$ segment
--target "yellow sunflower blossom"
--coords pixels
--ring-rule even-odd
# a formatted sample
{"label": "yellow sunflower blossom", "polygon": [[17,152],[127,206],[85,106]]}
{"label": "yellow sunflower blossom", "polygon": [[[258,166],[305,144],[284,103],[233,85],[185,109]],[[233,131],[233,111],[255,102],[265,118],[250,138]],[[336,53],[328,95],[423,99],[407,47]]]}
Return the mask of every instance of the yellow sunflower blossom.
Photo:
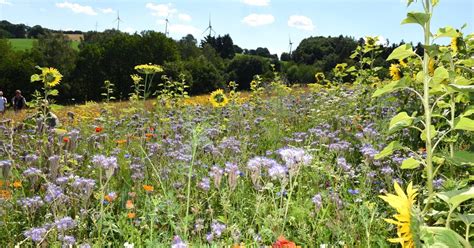
{"label": "yellow sunflower blossom", "polygon": [[214,106],[212,107],[218,107],[216,108],[225,107],[228,103],[229,101],[224,92],[222,89],[215,90],[217,91],[212,92],[209,98],[210,103]]}
{"label": "yellow sunflower blossom", "polygon": [[430,58],[428,66],[429,75],[432,76],[433,76],[435,69],[435,60],[431,58]]}
{"label": "yellow sunflower blossom", "polygon": [[406,194],[397,182],[394,182],[394,188],[397,195],[391,194],[384,195],[379,197],[388,203],[392,207],[396,210],[398,214],[393,215],[394,219],[385,219],[386,222],[393,224],[397,226],[397,233],[398,237],[394,238],[388,239],[389,242],[396,243],[400,243],[403,248],[407,247],[408,248],[414,247],[413,233],[411,229],[411,222],[412,218],[411,211],[414,204],[417,194],[417,190],[413,188],[411,181],[406,190]]}
{"label": "yellow sunflower blossom", "polygon": [[453,37],[451,40],[451,41],[450,45],[453,52],[456,53],[458,52],[458,37]]}
{"label": "yellow sunflower blossom", "polygon": [[163,68],[159,65],[151,64],[141,64],[143,65],[138,65],[134,67],[135,70],[142,74],[147,74],[145,75],[160,73],[158,72],[163,72]]}
{"label": "yellow sunflower blossom", "polygon": [[399,60],[399,62],[400,66],[404,68],[408,67],[407,61],[405,60]]}
{"label": "yellow sunflower blossom", "polygon": [[389,69],[390,76],[391,76],[393,80],[400,80],[401,78],[401,73],[400,66],[396,64],[391,64],[390,68]]}
{"label": "yellow sunflower blossom", "polygon": [[62,75],[57,69],[50,67],[52,68],[42,68],[42,74],[43,82],[48,84],[51,87],[53,87],[59,84],[63,76]]}
{"label": "yellow sunflower blossom", "polygon": [[316,82],[319,83],[323,82],[325,80],[325,76],[324,73],[320,72],[319,72],[315,74]]}

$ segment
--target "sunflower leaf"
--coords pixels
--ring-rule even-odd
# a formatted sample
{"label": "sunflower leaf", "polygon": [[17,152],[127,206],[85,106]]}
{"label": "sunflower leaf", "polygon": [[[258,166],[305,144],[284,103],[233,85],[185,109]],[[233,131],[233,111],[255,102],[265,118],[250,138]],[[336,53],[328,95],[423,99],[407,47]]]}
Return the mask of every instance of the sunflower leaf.
{"label": "sunflower leaf", "polygon": [[402,60],[408,57],[415,56],[416,56],[416,54],[413,50],[412,46],[409,44],[405,44],[403,45],[402,45],[393,50],[393,51],[386,60],[388,61],[391,60]]}
{"label": "sunflower leaf", "polygon": [[417,160],[413,158],[410,157],[402,162],[401,169],[415,169],[419,167],[421,163]]}

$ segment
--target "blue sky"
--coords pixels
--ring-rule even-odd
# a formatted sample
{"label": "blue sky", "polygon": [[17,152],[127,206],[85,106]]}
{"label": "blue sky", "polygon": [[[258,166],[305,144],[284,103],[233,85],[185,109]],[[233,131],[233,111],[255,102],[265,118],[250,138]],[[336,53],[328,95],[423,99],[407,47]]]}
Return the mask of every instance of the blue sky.
{"label": "blue sky", "polygon": [[[417,42],[422,40],[421,29],[415,25],[400,25],[401,20],[405,17],[407,10],[416,10],[419,3],[407,9],[405,0],[179,0],[175,1],[143,0],[132,1],[119,0],[0,0],[0,20],[5,19],[13,23],[38,24],[49,28],[65,30],[94,30],[97,22],[99,31],[116,27],[117,10],[123,22],[119,25],[122,31],[132,32],[144,30],[165,31],[164,19],[168,16],[170,37],[178,39],[191,32],[199,41],[203,37],[202,33],[208,25],[210,13],[212,20],[212,25],[217,34],[230,34],[236,44],[244,48],[254,49],[258,47],[268,47],[273,54],[288,51],[289,35],[293,42],[294,49],[302,39],[311,36],[335,36],[342,34],[358,38],[368,35],[379,35],[392,42],[398,42],[402,40]],[[434,29],[449,25],[457,28],[467,23],[464,33],[472,33],[474,22],[474,0],[441,0],[434,14]]]}

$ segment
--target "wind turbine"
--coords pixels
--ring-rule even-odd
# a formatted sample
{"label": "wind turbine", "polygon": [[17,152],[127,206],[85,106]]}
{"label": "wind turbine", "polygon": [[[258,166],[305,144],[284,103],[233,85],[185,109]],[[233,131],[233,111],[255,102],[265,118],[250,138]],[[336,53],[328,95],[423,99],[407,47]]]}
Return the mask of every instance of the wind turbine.
{"label": "wind turbine", "polygon": [[169,13],[165,20],[165,33],[164,33],[167,38],[169,34],[168,30],[169,18],[168,20],[169,15]]}
{"label": "wind turbine", "polygon": [[215,36],[216,33],[212,27],[211,20],[211,16],[209,13],[209,26],[204,30],[203,34],[207,32],[209,29],[209,37],[213,36],[212,35],[213,32]]}
{"label": "wind turbine", "polygon": [[122,22],[122,19],[120,18],[119,11],[117,11],[117,18],[113,21],[116,22],[117,22],[117,30],[120,31],[120,22]]}
{"label": "wind turbine", "polygon": [[289,55],[291,59],[292,50],[292,47],[293,43],[291,39],[291,36],[289,36]]}

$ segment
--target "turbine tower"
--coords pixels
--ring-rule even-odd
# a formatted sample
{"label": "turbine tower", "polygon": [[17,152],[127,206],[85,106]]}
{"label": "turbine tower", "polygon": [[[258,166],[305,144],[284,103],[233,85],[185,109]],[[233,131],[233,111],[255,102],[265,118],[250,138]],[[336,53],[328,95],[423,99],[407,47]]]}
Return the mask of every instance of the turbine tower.
{"label": "turbine tower", "polygon": [[167,38],[169,34],[168,30],[169,18],[168,20],[169,15],[168,15],[165,20],[165,33],[164,33]]}
{"label": "turbine tower", "polygon": [[289,55],[291,59],[292,50],[292,47],[293,43],[291,39],[291,36],[289,36]]}
{"label": "turbine tower", "polygon": [[209,29],[209,37],[213,36],[212,35],[213,32],[215,36],[216,33],[212,27],[211,20],[211,16],[209,13],[209,26],[204,30],[203,34],[207,32]]}
{"label": "turbine tower", "polygon": [[122,22],[122,19],[120,18],[119,11],[117,11],[117,19],[116,17],[115,22],[117,22],[117,30],[120,31],[120,22]]}

